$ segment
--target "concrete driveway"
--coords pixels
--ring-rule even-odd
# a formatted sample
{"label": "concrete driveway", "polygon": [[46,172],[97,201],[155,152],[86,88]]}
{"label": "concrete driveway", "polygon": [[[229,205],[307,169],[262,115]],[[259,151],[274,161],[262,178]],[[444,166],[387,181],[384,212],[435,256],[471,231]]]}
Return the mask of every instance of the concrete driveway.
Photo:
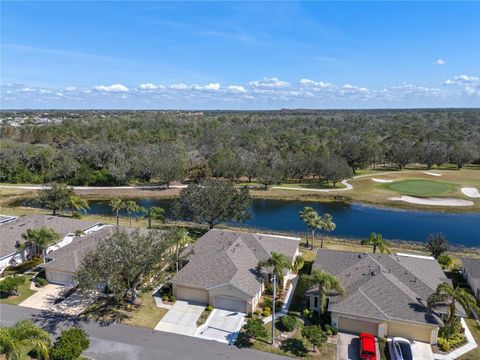
{"label": "concrete driveway", "polygon": [[196,322],[204,310],[206,305],[177,300],[176,302],[160,321],[155,328],[155,330],[168,332],[192,336],[194,335],[197,329]]}
{"label": "concrete driveway", "polygon": [[[360,340],[357,334],[342,333],[338,332],[337,349],[337,360],[360,360],[359,354],[359,350]],[[376,342],[376,349],[378,358],[380,359],[378,342]]]}
{"label": "concrete driveway", "polygon": [[204,325],[199,328],[196,334],[197,337],[221,342],[230,344],[234,342],[245,320],[246,314],[237,312],[217,309],[214,309]]}
{"label": "concrete driveway", "polygon": [[48,284],[43,287],[33,289],[37,291],[35,293],[18,305],[20,306],[32,308],[42,310],[52,310],[55,300],[59,298],[62,291],[66,288],[63,286],[51,284]]}

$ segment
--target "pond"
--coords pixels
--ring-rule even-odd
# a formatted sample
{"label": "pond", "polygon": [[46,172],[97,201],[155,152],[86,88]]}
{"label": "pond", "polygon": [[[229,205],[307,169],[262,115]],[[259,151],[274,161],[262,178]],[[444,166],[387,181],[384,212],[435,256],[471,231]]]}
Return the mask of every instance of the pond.
{"label": "pond", "polygon": [[[366,237],[372,232],[378,232],[388,239],[415,241],[424,241],[430,233],[442,232],[450,242],[457,245],[480,246],[480,213],[445,213],[429,211],[414,211],[400,210],[339,202],[312,202],[254,199],[251,208],[251,219],[240,225],[259,229],[282,232],[305,232],[305,226],[299,218],[299,212],[305,206],[312,206],[320,215],[327,212],[332,215],[337,227],[332,235],[342,237],[361,238]],[[167,217],[171,216],[171,210],[172,200],[139,199],[137,204],[146,208],[157,206],[165,208]],[[107,201],[91,201],[89,214],[113,215]],[[122,211],[123,216],[128,215]],[[134,214],[138,217],[142,214]]]}

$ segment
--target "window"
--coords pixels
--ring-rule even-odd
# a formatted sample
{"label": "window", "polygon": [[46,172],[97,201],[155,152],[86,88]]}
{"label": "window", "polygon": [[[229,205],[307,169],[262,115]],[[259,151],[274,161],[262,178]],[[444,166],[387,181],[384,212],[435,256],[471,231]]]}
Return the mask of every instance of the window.
{"label": "window", "polygon": [[318,300],[319,300],[317,296],[315,296],[314,299],[314,308],[318,308]]}

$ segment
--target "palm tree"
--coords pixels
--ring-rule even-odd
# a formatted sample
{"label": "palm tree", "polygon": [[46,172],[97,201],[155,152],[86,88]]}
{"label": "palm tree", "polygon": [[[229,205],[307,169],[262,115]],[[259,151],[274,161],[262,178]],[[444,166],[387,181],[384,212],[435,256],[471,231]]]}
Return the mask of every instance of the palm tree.
{"label": "palm tree", "polygon": [[321,223],[320,228],[322,229],[321,248],[323,248],[324,242],[324,237],[326,232],[330,232],[335,230],[337,225],[333,222],[333,218],[329,213],[325,213],[321,219]]}
{"label": "palm tree", "polygon": [[272,338],[271,342],[274,346],[275,332],[275,309],[276,293],[276,289],[277,281],[283,285],[284,274],[285,270],[293,268],[292,267],[291,261],[284,255],[280,253],[272,252],[270,259],[263,260],[258,263],[258,267],[263,269],[268,268],[272,268],[273,280],[272,278],[273,287],[272,310]]}
{"label": "palm tree", "polygon": [[132,225],[132,215],[135,211],[136,212],[140,211],[140,208],[138,204],[134,201],[127,201],[125,205],[125,208],[130,217],[130,228]]}
{"label": "palm tree", "polygon": [[319,295],[319,310],[321,314],[325,310],[326,302],[327,295],[333,293],[337,294],[342,295],[344,294],[344,290],[341,284],[337,278],[329,273],[318,269],[314,269],[310,275],[305,275],[302,279],[301,288],[302,286],[303,291],[306,291],[317,286]]}
{"label": "palm tree", "polygon": [[119,225],[119,211],[120,211],[125,208],[125,204],[122,200],[117,198],[118,199],[112,199],[109,204],[113,212],[114,211],[116,214],[116,218],[117,228]]}
{"label": "palm tree", "polygon": [[369,237],[370,238],[361,240],[361,245],[372,245],[373,247],[373,253],[376,253],[377,248],[382,253],[386,253],[390,254],[392,252],[391,251],[388,244],[386,240],[383,239],[382,234],[372,232]]}
{"label": "palm tree", "polygon": [[11,327],[0,328],[0,353],[5,354],[8,360],[19,359],[27,357],[27,354],[33,351],[43,359],[48,359],[49,355],[50,341],[50,335],[46,331],[35,325],[30,320],[23,320]]}
{"label": "palm tree", "polygon": [[429,308],[434,308],[438,305],[447,305],[448,309],[447,318],[445,322],[447,337],[451,336],[450,332],[455,320],[455,313],[457,304],[460,304],[464,308],[466,312],[470,313],[477,310],[476,298],[464,289],[459,287],[453,288],[453,286],[447,283],[443,283],[438,285],[436,292],[431,295],[427,300],[427,304]]}
{"label": "palm tree", "polygon": [[145,214],[141,217],[149,222],[148,223],[148,229],[152,229],[152,220],[160,220],[163,224],[166,220],[166,219],[164,215],[165,214],[165,210],[163,208],[159,207],[153,207],[149,208],[141,208],[141,209],[144,213]]}
{"label": "palm tree", "polygon": [[47,227],[43,227],[38,229],[27,229],[26,233],[22,234],[22,238],[29,244],[33,244],[37,249],[40,248],[42,252],[43,263],[45,266],[45,257],[48,246],[56,242],[60,239],[60,235],[53,230]]}
{"label": "palm tree", "polygon": [[68,206],[71,210],[73,216],[74,211],[81,211],[86,212],[86,211],[89,207],[88,202],[87,200],[77,195],[72,195],[69,200],[69,204]]}
{"label": "palm tree", "polygon": [[304,207],[302,211],[299,212],[300,219],[304,222],[307,228],[307,236],[306,240],[307,240],[306,244],[308,247],[309,243],[309,238],[308,236],[311,229],[311,222],[310,220],[313,212],[315,212],[313,208],[311,207]]}
{"label": "palm tree", "polygon": [[187,230],[183,228],[178,228],[180,229],[176,229],[174,234],[175,238],[174,243],[175,241],[175,257],[176,269],[176,273],[178,273],[179,269],[180,251],[189,243],[193,242],[193,240],[189,235]]}

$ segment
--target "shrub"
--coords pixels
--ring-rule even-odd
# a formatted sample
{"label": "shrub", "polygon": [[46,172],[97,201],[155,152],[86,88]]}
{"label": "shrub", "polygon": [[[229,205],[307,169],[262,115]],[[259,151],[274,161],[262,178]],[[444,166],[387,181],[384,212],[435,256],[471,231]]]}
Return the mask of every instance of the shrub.
{"label": "shrub", "polygon": [[173,295],[169,297],[170,301],[172,302],[176,302],[176,297]]}
{"label": "shrub", "polygon": [[311,316],[311,311],[308,309],[304,309],[303,312],[303,316],[306,318],[310,318]]}
{"label": "shrub", "polygon": [[262,314],[262,310],[260,309],[256,309],[255,312],[256,315],[260,316]]}
{"label": "shrub", "polygon": [[60,335],[56,341],[54,346],[49,357],[53,360],[73,360],[78,359],[83,352],[89,347],[89,341],[87,333],[83,330],[78,328],[73,328],[62,331]]}
{"label": "shrub", "polygon": [[206,311],[211,312],[213,309],[214,308],[210,305],[209,304],[206,308]]}
{"label": "shrub", "polygon": [[70,216],[74,219],[81,219],[82,217],[82,216],[79,212],[75,212]]}
{"label": "shrub", "polygon": [[167,295],[163,295],[162,297],[162,301],[168,301],[169,300],[169,296]]}
{"label": "shrub", "polygon": [[19,276],[15,275],[6,278],[2,281],[0,283],[0,293],[2,293],[8,295],[18,295],[18,291],[19,287],[25,283],[26,279],[24,276]]}
{"label": "shrub", "polygon": [[265,337],[267,336],[267,332],[265,328],[262,320],[257,318],[258,319],[248,319],[246,324],[244,326],[245,332],[248,337],[253,338]]}
{"label": "shrub", "polygon": [[265,288],[265,294],[268,295],[273,295],[273,288],[272,284],[268,284]]}
{"label": "shrub", "polygon": [[437,344],[441,351],[447,352],[460,346],[466,341],[466,338],[464,334],[454,334],[448,338],[442,337],[438,338],[437,343]]}
{"label": "shrub", "polygon": [[332,326],[327,324],[326,326],[325,324],[325,331],[329,336],[333,335],[337,335],[338,333],[338,329]]}
{"label": "shrub", "polygon": [[262,309],[265,311],[271,312],[271,308],[267,306]]}
{"label": "shrub", "polygon": [[24,262],[20,264],[15,266],[11,266],[7,267],[4,271],[5,274],[22,273],[35,267],[42,263],[42,259],[39,257],[35,257],[30,260]]}
{"label": "shrub", "polygon": [[47,280],[43,278],[36,278],[36,283],[41,287],[42,287],[48,284]]}
{"label": "shrub", "polygon": [[270,316],[271,314],[270,310],[264,310],[263,312],[263,316],[266,317]]}
{"label": "shrub", "polygon": [[290,332],[294,330],[296,327],[296,319],[293,317],[289,315],[286,315],[281,318],[281,322],[284,329]]}
{"label": "shrub", "polygon": [[327,339],[327,338],[326,334],[322,331],[321,326],[317,325],[313,325],[311,326],[307,326],[303,327],[301,332],[302,336],[303,337],[307,339],[312,345],[313,346],[313,350],[315,350],[315,348],[320,348],[326,343]]}
{"label": "shrub", "polygon": [[[265,298],[263,301],[263,307],[264,309],[269,308],[271,312],[272,307],[272,299],[270,298]],[[276,300],[275,303],[275,312],[276,312],[280,311],[283,305],[283,301],[279,300]]]}

